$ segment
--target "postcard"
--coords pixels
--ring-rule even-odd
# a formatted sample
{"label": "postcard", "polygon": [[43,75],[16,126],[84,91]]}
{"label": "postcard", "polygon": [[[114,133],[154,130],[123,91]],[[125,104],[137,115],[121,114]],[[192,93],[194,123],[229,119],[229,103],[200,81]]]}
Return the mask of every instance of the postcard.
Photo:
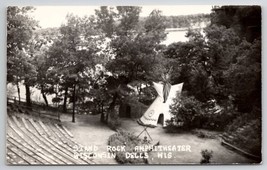
{"label": "postcard", "polygon": [[6,165],[13,165],[160,165],[181,165],[246,164],[262,164],[262,117],[261,94],[261,52],[262,48],[261,35],[261,6],[223,5],[194,5],[154,6],[7,6],[7,80],[6,151]]}

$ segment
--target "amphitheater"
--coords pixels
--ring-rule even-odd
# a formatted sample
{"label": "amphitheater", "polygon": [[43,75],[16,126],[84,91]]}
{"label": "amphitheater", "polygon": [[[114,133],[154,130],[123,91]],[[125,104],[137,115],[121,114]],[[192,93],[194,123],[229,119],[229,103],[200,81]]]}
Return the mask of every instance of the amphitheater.
{"label": "amphitheater", "polygon": [[87,154],[90,156],[83,156],[73,149],[77,145],[82,146],[76,142],[73,136],[69,130],[61,124],[59,120],[51,117],[42,117],[31,110],[24,109],[19,105],[8,103],[7,108],[6,141],[6,162],[8,165],[12,165],[16,164],[21,165],[43,165],[82,165],[95,164],[95,161],[93,159],[93,153]]}

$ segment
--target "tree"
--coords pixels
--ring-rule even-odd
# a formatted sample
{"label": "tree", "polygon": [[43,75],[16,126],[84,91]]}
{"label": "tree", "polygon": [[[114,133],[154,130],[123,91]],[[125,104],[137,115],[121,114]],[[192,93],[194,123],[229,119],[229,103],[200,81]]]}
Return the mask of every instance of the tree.
{"label": "tree", "polygon": [[37,22],[31,18],[28,13],[35,9],[32,7],[20,7],[12,6],[7,8],[7,82],[11,82],[17,85],[19,100],[20,102],[20,90],[19,83],[23,81],[25,86],[26,92],[26,101],[28,106],[31,106],[30,87],[34,85],[34,82],[36,78],[36,71],[35,67],[32,63],[33,53],[31,53],[31,44],[30,43],[32,38],[33,32],[37,26]]}
{"label": "tree", "polygon": [[102,6],[101,5],[100,10],[95,10],[95,14],[97,18],[97,28],[101,29],[106,35],[107,37],[111,38],[115,30],[115,22],[116,14],[113,10],[113,7]]}
{"label": "tree", "polygon": [[189,30],[186,36],[190,38],[188,42],[179,42],[171,44],[168,46],[164,53],[166,58],[169,60],[170,65],[173,65],[174,70],[171,76],[174,83],[184,82],[184,90],[188,91],[188,95],[194,95],[197,99],[201,101],[205,101],[209,99],[212,94],[208,86],[209,79],[208,78],[210,75],[210,71],[209,60],[207,56],[208,52],[207,49],[207,45],[205,41],[204,36],[198,31]]}
{"label": "tree", "polygon": [[261,38],[259,34],[261,29],[261,8],[258,6],[222,6],[213,10],[211,24],[206,30],[210,54],[211,65],[215,80],[218,85],[221,94],[224,94],[219,98],[227,98],[230,96],[234,97],[235,103],[240,112],[250,112],[256,108],[261,108],[261,104],[260,100],[261,96],[260,88],[261,84]]}
{"label": "tree", "polygon": [[[226,7],[224,6],[218,9],[215,9],[212,15],[211,25],[207,26],[204,30],[204,36],[194,31],[188,31],[189,42],[180,42],[169,45],[167,49],[164,53],[169,60],[171,65],[178,65],[173,72],[179,73],[172,76],[174,81],[181,81],[185,82],[185,86],[184,90],[187,90],[189,95],[193,95],[199,100],[204,102],[212,98],[214,98],[221,102],[228,100],[229,96],[234,96],[236,105],[241,112],[250,112],[253,106],[259,106],[260,91],[255,89],[260,89],[260,74],[261,76],[260,55],[261,43],[260,39],[253,42],[248,42],[247,37],[247,33],[243,29],[237,29],[238,25],[245,28],[247,24],[240,22],[243,18],[247,18],[243,10],[249,8],[245,7]],[[247,13],[253,13],[258,14],[257,7],[250,7]],[[259,27],[256,20],[254,23],[255,28]],[[256,54],[253,56],[250,54],[252,53]],[[253,39],[257,39],[256,35]],[[247,64],[249,60],[250,65]]]}
{"label": "tree", "polygon": [[[235,97],[235,101],[239,111],[244,112],[250,112],[254,109],[259,110],[261,107],[261,41],[256,41],[252,43],[248,43],[247,41],[243,41],[239,47],[239,51],[236,63],[230,65],[230,66],[226,72],[225,71],[226,86],[229,90],[230,94]],[[260,113],[255,113],[258,114]]]}
{"label": "tree", "polygon": [[[189,130],[190,130],[197,127],[197,125],[196,121],[198,117],[203,114],[202,103],[194,97],[192,96],[188,96],[184,93],[182,94],[177,95],[177,96],[174,100],[173,105],[172,103],[170,107],[170,111],[175,117],[174,122],[170,122],[169,126],[171,126],[174,124],[173,123],[179,126],[178,129]],[[179,125],[179,122],[183,124],[181,125]]]}
{"label": "tree", "polygon": [[234,30],[241,39],[245,37],[248,42],[252,42],[256,39],[259,39],[261,36],[261,7],[259,6],[223,6],[219,7],[215,7],[212,9],[211,18],[211,24],[219,26],[224,26],[228,29],[229,28],[235,29]]}
{"label": "tree", "polygon": [[119,35],[125,36],[133,34],[135,29],[138,24],[139,19],[139,15],[141,11],[141,7],[133,6],[117,6],[117,12],[118,10],[117,16],[120,22],[117,28],[116,29],[116,34]]}
{"label": "tree", "polygon": [[[163,16],[161,16],[159,11],[153,11],[145,22],[143,26],[139,25],[136,19],[136,13],[139,9],[129,8],[123,10],[120,6],[120,11],[126,11],[129,13],[123,12],[119,13],[122,17],[119,17],[121,21],[118,27],[118,35],[111,41],[111,45],[113,52],[115,56],[114,60],[110,60],[107,67],[112,73],[115,73],[126,77],[128,83],[134,80],[145,80],[149,77],[156,67],[159,62],[160,53],[162,49],[162,45],[159,44],[167,36],[164,32],[165,28],[163,21]],[[130,9],[132,9],[134,14],[130,14]],[[125,17],[129,20],[127,23],[124,17]],[[129,21],[134,21],[130,25]],[[124,34],[121,34],[121,31],[124,32]],[[124,30],[122,31],[122,27]]]}
{"label": "tree", "polygon": [[[106,66],[107,70],[111,72],[117,85],[109,89],[113,97],[112,101],[109,107],[109,111],[114,115],[114,107],[120,102],[117,102],[122,94],[127,92],[122,91],[127,90],[126,85],[134,81],[149,81],[159,77],[163,69],[161,67],[163,62],[159,59],[164,59],[161,54],[163,46],[159,43],[166,37],[165,30],[164,18],[161,14],[161,12],[156,10],[152,11],[149,17],[143,22],[139,22],[139,14],[142,8],[129,6],[125,7],[118,6],[116,15],[113,11],[106,12],[107,8],[101,8],[103,14],[97,13],[100,16],[106,16],[106,18],[116,17],[115,29],[111,37],[110,48],[111,48],[113,57],[109,60]],[[99,24],[105,24],[99,27],[106,28],[109,23],[107,22],[101,22],[102,18],[99,18]],[[104,14],[112,15],[108,17]]]}
{"label": "tree", "polygon": [[91,71],[94,67],[96,63],[97,58],[102,56],[96,53],[100,51],[98,46],[101,42],[101,38],[94,38],[96,32],[94,30],[93,20],[92,17],[86,18],[82,18],[69,14],[66,18],[68,22],[60,27],[60,35],[58,38],[49,49],[47,61],[48,59],[51,64],[49,69],[54,70],[58,83],[60,92],[64,91],[63,98],[63,111],[66,112],[67,110],[67,106],[68,98],[70,98],[69,102],[73,103],[73,122],[75,122],[75,106],[79,95],[79,91],[84,90],[84,88],[90,88],[91,76]]}
{"label": "tree", "polygon": [[51,47],[50,47],[48,55],[48,59],[51,63],[52,69],[56,70],[57,77],[59,81],[60,86],[61,86],[60,90],[64,90],[64,92],[63,112],[67,112],[67,103],[69,88],[70,88],[74,87],[74,80],[76,80],[76,78],[71,78],[75,76],[77,77],[77,62],[74,61],[76,61],[78,45],[81,43],[80,30],[79,26],[80,22],[79,18],[72,15],[69,15],[65,18],[67,18],[67,24],[60,27],[60,31],[61,37],[55,41]]}
{"label": "tree", "polygon": [[55,77],[55,72],[52,71],[54,70],[49,69],[51,65],[51,61],[47,59],[48,55],[49,48],[52,44],[57,38],[60,31],[56,28],[47,28],[45,29],[41,29],[34,31],[32,44],[34,44],[34,46],[32,46],[32,51],[35,55],[34,54],[33,64],[35,65],[37,73],[36,84],[35,84],[38,89],[40,89],[40,91],[47,107],[49,104],[46,95],[48,94],[52,94],[56,93],[55,86],[56,82],[60,81]]}

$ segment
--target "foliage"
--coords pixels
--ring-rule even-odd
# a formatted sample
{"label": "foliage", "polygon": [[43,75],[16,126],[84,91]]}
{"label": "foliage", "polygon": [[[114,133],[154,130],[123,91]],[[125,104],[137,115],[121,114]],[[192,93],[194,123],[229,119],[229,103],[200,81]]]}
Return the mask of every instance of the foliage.
{"label": "foliage", "polygon": [[[60,97],[64,97],[63,106],[63,111],[67,112],[66,111],[68,101],[73,103],[73,108],[76,102],[84,101],[86,96],[84,92],[88,91],[101,74],[101,72],[99,76],[98,73],[100,72],[96,66],[96,61],[98,57],[102,57],[96,53],[99,52],[98,44],[101,39],[99,38],[92,39],[95,33],[94,28],[91,21],[91,18],[82,18],[69,14],[66,18],[68,22],[60,27],[60,35],[53,43],[48,50],[46,60],[49,65],[48,69],[48,73],[51,73],[52,77],[53,84],[57,87],[56,95]],[[98,62],[99,66],[103,63]],[[91,85],[90,80],[92,83]]]}
{"label": "foliage", "polygon": [[261,102],[260,100],[261,94],[261,41],[254,41],[252,44],[247,42],[242,42],[240,46],[241,46],[242,50],[239,54],[237,58],[237,62],[235,64],[231,65],[226,74],[225,74],[228,79],[227,86],[230,90],[230,94],[234,94],[239,111],[244,112],[249,112],[256,108],[261,108]]}
{"label": "foliage", "polygon": [[153,79],[156,77],[158,78],[162,71],[162,67],[164,59],[161,54],[162,45],[159,44],[167,36],[164,32],[165,28],[164,21],[164,17],[162,16],[160,11],[154,10],[144,22],[140,22],[139,15],[141,11],[141,7],[129,6],[117,6],[116,11],[112,8],[102,7],[96,11],[97,19],[97,27],[101,29],[103,34],[110,40],[106,48],[108,52],[108,57],[109,59],[105,66],[108,72],[112,73],[112,78],[117,81],[112,85],[108,83],[110,86],[107,91],[112,97],[112,102],[110,103],[107,115],[115,114],[114,109],[116,105],[120,105],[124,94],[120,93],[122,92],[130,93],[130,89],[121,90],[121,87],[125,87],[126,85],[135,81],[148,81]]}
{"label": "foliage", "polygon": [[225,28],[232,28],[234,29],[236,33],[238,33],[239,37],[245,37],[247,41],[252,42],[253,42],[254,39],[258,39],[261,35],[261,7],[259,6],[226,6],[216,7],[216,6],[212,9],[211,18],[211,23],[214,24],[221,26],[222,25],[227,27]]}
{"label": "foliage", "polygon": [[261,151],[262,147],[261,142],[262,142],[261,130],[261,122],[258,118],[257,120],[250,121],[250,124],[247,126],[245,126],[243,131],[239,133],[238,134],[238,135],[233,141],[234,144],[237,144],[238,147],[243,148],[250,153],[255,154],[253,155],[261,156]]}
{"label": "foliage", "polygon": [[171,76],[172,78],[171,82],[175,83],[184,82],[184,90],[188,91],[189,95],[194,95],[198,100],[202,101],[206,100],[212,96],[212,88],[209,87],[210,80],[208,71],[209,69],[207,54],[207,46],[204,38],[202,34],[198,31],[189,30],[187,34],[189,38],[189,42],[179,42],[171,44],[167,48],[164,52],[165,56],[169,60],[169,64],[175,65],[173,72]]}
{"label": "foliage", "polygon": [[261,142],[262,136],[262,132],[261,119],[257,118],[255,118],[256,113],[248,113],[241,115],[229,123],[226,129],[226,133],[227,133],[233,136],[233,139],[229,142],[234,145],[240,148],[241,148],[249,153],[253,154],[257,156],[260,156],[262,147]]}
{"label": "foliage", "polygon": [[116,13],[114,12],[112,7],[102,6],[101,6],[99,10],[95,10],[96,17],[97,23],[97,27],[103,31],[106,35],[106,36],[111,38],[115,30],[115,21]]}
{"label": "foliage", "polygon": [[202,164],[209,163],[210,163],[210,160],[213,156],[213,151],[212,150],[210,151],[206,149],[207,150],[202,150],[201,152],[202,158],[200,163]]}
{"label": "foliage", "polygon": [[116,157],[115,159],[120,163],[123,164],[144,164],[146,163],[146,159],[144,158],[126,158],[126,153],[130,153],[143,154],[140,152],[135,150],[134,148],[137,146],[141,146],[143,142],[141,142],[143,141],[131,133],[123,131],[120,131],[115,134],[111,135],[108,140],[108,144],[111,146],[118,147],[116,146],[122,147],[120,146],[125,146],[125,151],[115,151]]}
{"label": "foliage", "polygon": [[34,53],[32,51],[34,44],[32,41],[33,36],[33,32],[36,28],[38,26],[36,21],[31,17],[27,15],[35,9],[32,7],[21,7],[11,6],[7,8],[7,81],[17,85],[18,91],[19,101],[20,99],[20,90],[19,83],[23,81],[25,86],[26,92],[26,101],[28,106],[31,106],[30,90],[30,86],[34,86],[36,79],[36,68],[32,61]]}
{"label": "foliage", "polygon": [[144,104],[149,106],[150,105],[151,105],[157,94],[156,93],[154,89],[153,90],[153,86],[148,86],[150,87],[146,87],[142,89],[142,94],[139,95],[139,101]]}
{"label": "foliage", "polygon": [[233,107],[229,106],[233,104],[230,102],[226,103],[226,106],[220,106],[216,103],[208,101],[207,103],[203,103],[199,101],[192,96],[188,96],[184,91],[181,96],[179,93],[170,107],[170,112],[174,115],[173,119],[167,122],[167,132],[173,133],[177,132],[181,132],[185,130],[189,130],[197,128],[222,131],[226,128],[227,124],[224,122],[229,122],[238,116],[240,113],[236,112]]}
{"label": "foliage", "polygon": [[[261,10],[257,7],[240,7],[224,6],[213,10],[211,24],[206,27],[203,34],[196,30],[189,30],[187,36],[189,37],[189,41],[185,42],[179,42],[169,45],[164,52],[164,56],[168,59],[170,65],[176,65],[172,78],[172,83],[184,82],[184,90],[188,91],[188,94],[193,96],[201,102],[205,102],[211,99],[215,99],[220,103],[225,102],[231,95],[234,99],[234,104],[237,108],[239,112],[251,112],[256,107],[260,109],[261,105],[260,101],[261,95],[261,40],[259,36],[252,36],[253,40],[247,39],[247,35],[251,33],[244,31],[248,26],[246,25],[251,22],[251,20],[246,23],[239,22],[250,17],[246,14],[255,14],[255,22],[251,23],[256,28],[261,27],[259,22],[262,16],[258,15]],[[239,25],[242,29],[241,30],[237,29]]]}
{"label": "foliage", "polygon": [[[261,56],[261,38],[259,34],[261,29],[261,10],[259,6],[254,6],[250,7],[246,6],[221,6],[223,7],[213,9],[211,24],[206,30],[207,34],[208,42],[207,42],[210,47],[210,57],[212,60],[211,64],[215,82],[217,82],[218,92],[217,96],[221,98],[225,98],[231,94],[235,99],[235,104],[240,112],[250,112],[256,107],[260,108],[261,104],[260,100],[261,96]],[[218,94],[226,94],[224,97]]]}
{"label": "foliage", "polygon": [[160,50],[161,45],[159,45],[160,41],[164,39],[166,35],[165,35],[164,31],[165,27],[163,21],[163,17],[159,11],[153,11],[147,19],[143,25],[138,25],[138,18],[140,10],[139,7],[118,7],[118,14],[119,24],[114,38],[112,39],[110,44],[114,54],[114,60],[110,60],[107,66],[107,69],[114,73],[125,77],[127,82],[131,82],[135,80],[146,80],[149,76],[153,76],[151,70],[155,73],[155,69],[156,65],[160,62],[156,54],[161,51]]}
{"label": "foliage", "polygon": [[37,22],[27,14],[35,9],[32,7],[21,7],[21,8],[13,6],[9,6],[7,10],[7,48],[8,56],[11,55],[15,55],[18,49],[19,50],[23,50],[23,49],[27,51],[29,50],[28,46],[30,41],[32,37],[33,32],[37,26]]}
{"label": "foliage", "polygon": [[[73,110],[75,110],[75,102],[80,108],[89,107],[96,108],[101,114],[101,120],[105,120],[115,129],[119,124],[118,113],[115,109],[126,103],[131,105],[134,111],[140,113],[145,106],[138,102],[149,105],[155,95],[149,85],[151,81],[162,81],[161,75],[172,68],[170,84],[184,82],[184,90],[187,94],[177,98],[171,108],[175,118],[169,122],[168,130],[173,131],[181,129],[201,128],[219,130],[224,130],[226,123],[245,113],[250,113],[254,116],[253,120],[261,117],[261,109],[261,39],[259,35],[261,27],[261,9],[257,6],[250,7],[224,6],[214,8],[211,15],[181,16],[164,17],[159,10],[153,10],[148,17],[140,18],[141,7],[128,6],[109,7],[103,6],[96,10],[93,16],[80,17],[70,14],[66,16],[67,22],[59,28],[43,29],[35,30],[38,26],[36,21],[28,15],[34,9],[30,7],[9,7],[7,13],[7,81],[17,85],[19,93],[19,84],[24,82],[27,94],[27,101],[30,101],[30,87],[35,86],[41,90],[44,100],[48,94],[54,94],[54,102],[59,103],[62,99],[65,112],[69,103],[73,103]],[[173,43],[166,47],[160,43],[166,38],[165,28],[170,27],[182,27],[194,24],[198,22],[209,22],[210,17],[212,22],[202,31],[189,29],[187,33],[188,41]],[[212,99],[223,108],[220,112],[209,111],[206,103]],[[131,88],[126,87],[131,84]]]}
{"label": "foliage", "polygon": [[8,72],[7,79],[8,82],[18,80],[16,81],[27,80],[34,77],[35,71],[34,65],[31,62],[31,56],[32,56],[30,47],[30,43],[32,38],[33,32],[37,26],[37,22],[30,17],[28,13],[34,10],[32,7],[11,7],[13,6],[7,8],[7,66]]}
{"label": "foliage", "polygon": [[[197,127],[196,126],[195,122],[197,117],[202,114],[203,114],[202,105],[202,103],[197,100],[192,96],[181,95],[178,95],[178,97],[174,99],[174,101],[172,105],[170,107],[170,111],[175,117],[172,123],[177,126],[177,128],[185,129],[189,130],[195,127]],[[174,125],[169,125],[172,126]]]}
{"label": "foliage", "polygon": [[175,119],[171,118],[173,119],[167,120],[166,119],[166,123],[167,125],[165,129],[166,133],[182,133],[188,130],[186,129],[184,129],[183,126],[183,122],[175,122]]}
{"label": "foliage", "polygon": [[218,137],[218,132],[206,130],[204,129],[196,129],[191,132],[200,138],[213,139],[214,139]]}
{"label": "foliage", "polygon": [[233,111],[225,111],[225,110],[219,113],[213,113],[201,115],[198,119],[198,123],[199,127],[206,129],[213,130],[222,131],[226,128],[227,124],[224,122],[229,122],[236,117],[238,113],[237,113]]}
{"label": "foliage", "polygon": [[[44,29],[36,30],[33,35],[34,43],[35,44],[33,49],[32,49],[35,54],[33,61],[34,66],[35,65],[37,73],[36,84],[36,89],[37,87],[40,91],[47,106],[49,105],[46,95],[57,93],[56,88],[55,82],[59,82],[55,75],[55,70],[51,70],[50,68],[51,64],[50,60],[47,59],[48,51],[52,43],[58,38],[59,30],[60,29],[54,28],[46,28],[48,29]],[[56,98],[58,98],[57,96],[56,94]]]}

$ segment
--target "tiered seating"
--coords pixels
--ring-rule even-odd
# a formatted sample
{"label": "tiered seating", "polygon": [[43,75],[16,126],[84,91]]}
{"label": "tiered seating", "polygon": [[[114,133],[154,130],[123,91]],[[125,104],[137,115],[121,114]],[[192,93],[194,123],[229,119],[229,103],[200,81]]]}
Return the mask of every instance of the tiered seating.
{"label": "tiered seating", "polygon": [[33,165],[37,164],[54,165],[77,164],[81,165],[88,164],[96,164],[91,157],[75,157],[75,152],[73,151],[73,147],[78,144],[74,139],[72,134],[67,129],[67,128],[60,124],[60,122],[50,119],[45,119],[22,113],[18,113],[18,108],[14,107],[8,107],[7,124],[7,143],[6,158],[8,164],[14,164],[25,165],[29,164]]}

